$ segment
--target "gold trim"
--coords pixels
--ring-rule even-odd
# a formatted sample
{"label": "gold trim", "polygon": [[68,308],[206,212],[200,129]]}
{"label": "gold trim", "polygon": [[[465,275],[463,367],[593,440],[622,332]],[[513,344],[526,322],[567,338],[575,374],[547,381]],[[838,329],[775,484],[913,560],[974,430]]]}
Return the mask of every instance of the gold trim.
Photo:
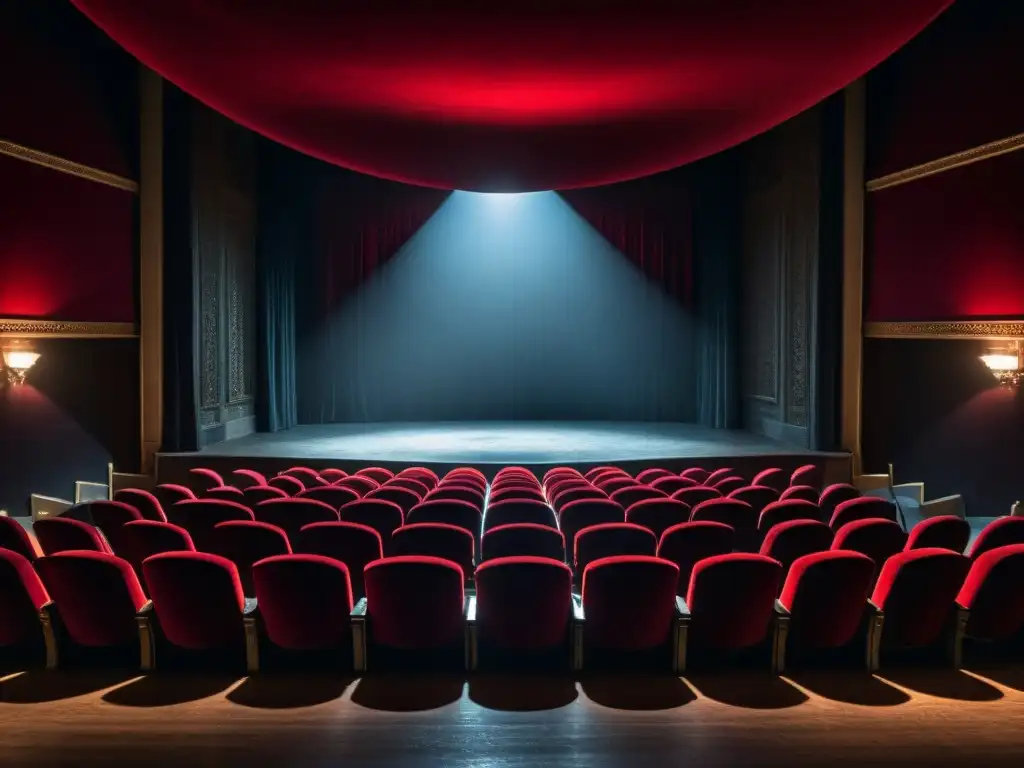
{"label": "gold trim", "polygon": [[865,186],[868,193],[899,185],[984,160],[989,159],[1024,148],[1024,132],[934,160],[868,181]]}
{"label": "gold trim", "polygon": [[133,323],[114,322],[85,322],[40,320],[0,318],[0,338],[16,337],[21,338],[135,338],[137,334]]}
{"label": "gold trim", "polygon": [[938,322],[869,322],[864,324],[863,330],[865,338],[918,339],[942,339],[987,340],[1020,339],[1024,338],[1024,321],[960,321]]}
{"label": "gold trim", "polygon": [[54,155],[0,139],[0,154],[42,166],[60,172],[134,193],[138,193],[139,185],[134,180],[92,167]]}

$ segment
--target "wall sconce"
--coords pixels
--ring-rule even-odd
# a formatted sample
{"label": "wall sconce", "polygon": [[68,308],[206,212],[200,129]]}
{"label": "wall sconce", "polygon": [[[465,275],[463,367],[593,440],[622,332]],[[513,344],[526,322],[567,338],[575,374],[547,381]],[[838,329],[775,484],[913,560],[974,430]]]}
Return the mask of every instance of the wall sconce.
{"label": "wall sconce", "polygon": [[992,350],[988,352],[980,358],[993,374],[1001,385],[1014,387],[1019,386],[1024,378],[1024,373],[1021,369],[1020,346],[1019,342],[1015,341],[1007,348]]}
{"label": "wall sconce", "polygon": [[14,344],[3,349],[3,361],[7,385],[16,386],[24,384],[28,370],[36,363],[40,355],[25,344]]}

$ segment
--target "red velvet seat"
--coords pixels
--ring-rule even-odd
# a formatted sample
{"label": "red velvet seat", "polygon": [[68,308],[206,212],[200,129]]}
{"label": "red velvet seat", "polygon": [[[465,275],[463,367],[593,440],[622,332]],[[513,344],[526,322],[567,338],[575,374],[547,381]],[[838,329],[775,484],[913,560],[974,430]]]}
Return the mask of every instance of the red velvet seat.
{"label": "red velvet seat", "polygon": [[646,485],[661,477],[676,476],[671,471],[661,468],[649,468],[642,471],[635,476],[638,483]]}
{"label": "red velvet seat", "polygon": [[402,478],[411,478],[420,482],[425,485],[428,491],[437,486],[439,479],[436,473],[428,468],[422,467],[411,467],[402,470],[397,474],[395,479]]}
{"label": "red velvet seat", "polygon": [[625,523],[625,511],[621,506],[604,496],[594,499],[581,499],[567,503],[561,509],[559,515],[559,527],[565,538],[566,552],[571,558],[575,550],[575,538],[579,531],[589,526],[607,523]]}
{"label": "red velvet seat", "polygon": [[789,476],[782,469],[775,467],[764,469],[756,474],[751,481],[750,486],[755,487],[767,487],[773,489],[776,493],[776,497],[790,485]]}
{"label": "red velvet seat", "polygon": [[475,468],[467,467],[460,467],[450,471],[445,475],[444,480],[449,481],[459,480],[460,481],[467,480],[473,483],[486,487],[487,483],[487,479],[483,473]]}
{"label": "red velvet seat", "polygon": [[459,566],[467,580],[472,577],[474,570],[474,554],[475,548],[473,536],[468,531],[455,526],[437,523],[422,523],[411,525],[405,525],[395,531],[392,536],[392,552],[397,556],[426,556],[448,560]]}
{"label": "red velvet seat", "polygon": [[290,540],[305,526],[317,522],[330,522],[339,520],[339,513],[331,504],[307,497],[276,499],[260,503],[254,509],[255,517],[257,521],[275,526],[283,530]]}
{"label": "red velvet seat", "polygon": [[772,502],[763,508],[759,516],[757,526],[761,532],[765,533],[778,523],[794,520],[814,520],[821,521],[821,509],[813,502],[793,498]]}
{"label": "red velvet seat", "polygon": [[307,489],[298,494],[295,498],[300,499],[309,499],[325,503],[337,511],[345,504],[359,499],[360,495],[354,490],[337,486],[322,486]]}
{"label": "red velvet seat", "polygon": [[652,487],[639,484],[619,489],[610,495],[611,499],[627,509],[638,502],[647,500],[658,499],[666,500],[669,499],[669,495]]}
{"label": "red velvet seat", "polygon": [[120,553],[120,530],[127,523],[144,519],[142,515],[133,507],[123,502],[98,500],[88,503],[89,513],[95,526],[100,529],[113,551]]}
{"label": "red velvet seat", "polygon": [[685,478],[677,476],[664,477],[659,478],[651,482],[651,486],[656,489],[671,495],[678,491],[688,488],[698,487],[699,483],[695,480],[691,478]]}
{"label": "red velvet seat", "polygon": [[907,539],[906,533],[894,521],[877,518],[856,520],[846,524],[835,533],[831,549],[859,552],[870,558],[875,564],[872,580],[872,587],[875,578],[880,572],[887,559],[893,555],[904,550]]}
{"label": "red velvet seat", "polygon": [[797,485],[789,487],[783,491],[780,497],[780,501],[797,500],[807,501],[818,506],[820,495],[819,491],[814,487],[807,485]]}
{"label": "red velvet seat", "polygon": [[267,480],[263,474],[257,471],[243,468],[232,471],[230,484],[242,490],[256,486],[266,486]]}
{"label": "red velvet seat", "polygon": [[760,554],[773,558],[782,564],[784,580],[793,562],[806,555],[830,550],[834,533],[824,522],[808,520],[794,520],[778,523],[766,532],[760,548]]}
{"label": "red velvet seat", "polygon": [[633,487],[637,484],[635,480],[627,475],[617,475],[610,477],[599,477],[594,484],[597,488],[609,495],[609,496],[620,489]]}
{"label": "red velvet seat", "polygon": [[705,558],[694,566],[687,594],[686,602],[690,615],[689,646],[695,649],[726,651],[736,651],[753,647],[772,639],[775,600],[782,582],[782,565],[772,558],[757,554],[745,553],[732,553]]}
{"label": "red velvet seat", "polygon": [[127,561],[107,553],[84,551],[66,551],[39,559],[36,563],[36,568],[54,604],[67,639],[74,645],[89,648],[123,649],[127,654],[124,661],[132,665],[140,663],[136,615],[148,601],[135,572]]}
{"label": "red velvet seat", "polygon": [[721,468],[711,471],[701,484],[707,487],[716,487],[717,483],[729,477],[736,475],[736,471],[732,468],[727,467],[725,468]]}
{"label": "red velvet seat", "polygon": [[279,475],[272,478],[268,479],[268,486],[280,489],[290,496],[295,496],[302,492],[306,487],[300,478],[289,475]]}
{"label": "red velvet seat", "polygon": [[[487,493],[487,483],[472,476],[467,475],[451,478],[447,477],[440,482],[436,488],[432,490],[428,497],[440,494],[444,497],[450,491],[460,491],[472,493],[472,503],[478,503],[482,509],[484,499]],[[462,495],[452,496],[464,500],[471,500]]]}
{"label": "red velvet seat", "polygon": [[696,563],[708,557],[730,553],[734,550],[735,532],[730,526],[723,523],[711,521],[682,522],[669,528],[661,535],[657,549],[657,556],[675,563],[679,569],[679,576],[677,586],[677,595],[685,597],[688,588],[692,570]]}
{"label": "red velvet seat", "polygon": [[565,510],[566,506],[577,501],[592,500],[608,500],[609,498],[607,494],[593,486],[575,486],[573,487],[559,487],[557,491],[549,497],[552,507],[557,511],[559,515]]}
{"label": "red velvet seat", "polygon": [[875,497],[861,497],[843,502],[836,506],[829,521],[830,527],[837,532],[844,526],[853,521],[869,519],[883,519],[895,522],[897,517],[895,505],[889,501]]}
{"label": "red velvet seat", "polygon": [[39,518],[33,524],[33,530],[44,555],[53,555],[63,551],[75,550],[90,551],[112,554],[110,546],[97,528],[81,521],[62,517],[55,516]]}
{"label": "red velvet seat", "polygon": [[252,565],[252,574],[259,611],[260,634],[274,646],[289,651],[299,652],[336,651],[342,667],[350,667],[352,663],[350,615],[354,606],[349,570],[343,562],[313,554],[288,554],[268,557]]}
{"label": "red velvet seat", "polygon": [[427,523],[443,523],[457,526],[471,533],[475,542],[479,540],[482,523],[482,515],[479,508],[467,502],[439,500],[427,500],[412,508],[405,519],[406,524]]}
{"label": "red velvet seat", "polygon": [[143,519],[161,522],[166,522],[166,517],[162,505],[156,495],[146,490],[130,488],[118,490],[114,495],[114,500],[129,505],[138,511]]}
{"label": "red velvet seat", "polygon": [[155,554],[173,551],[196,551],[191,536],[184,528],[170,523],[147,520],[141,520],[125,524],[121,532],[121,548],[120,556],[130,563],[144,585],[142,564],[145,559]]}
{"label": "red velvet seat", "polygon": [[322,478],[321,478],[318,471],[308,467],[299,466],[295,466],[278,473],[281,475],[290,476],[299,480],[305,488],[310,488],[330,484]]}
{"label": "red velvet seat", "polygon": [[523,556],[549,558],[565,562],[565,541],[561,531],[546,526],[528,523],[503,525],[491,529],[482,537],[482,561],[486,562],[492,559]]}
{"label": "red velvet seat", "polygon": [[473,505],[481,514],[484,505],[485,493],[477,488],[467,485],[441,483],[436,489],[432,491],[425,497],[424,502],[435,501],[459,501]]}
{"label": "red velvet seat", "polygon": [[497,482],[508,477],[519,477],[528,479],[536,483],[536,476],[528,469],[521,466],[507,466],[501,468],[496,472],[494,480]]}
{"label": "red velvet seat", "polygon": [[594,487],[592,483],[581,476],[577,475],[557,475],[544,482],[543,489],[546,496],[549,500],[553,499],[559,490],[570,488],[579,488]]}
{"label": "red velvet seat", "polygon": [[718,491],[714,489],[701,486],[695,486],[681,489],[672,493],[671,498],[684,503],[693,508],[706,501],[721,498],[722,494]]}
{"label": "red velvet seat", "polygon": [[393,532],[404,524],[404,515],[400,506],[394,503],[380,499],[363,499],[345,505],[340,511],[340,521],[354,523],[371,527],[379,533],[386,554],[390,553],[390,543]]}
{"label": "red velvet seat", "polygon": [[188,470],[188,487],[198,496],[216,487],[221,487],[225,485],[221,475],[217,472],[208,468],[192,468]]}
{"label": "red velvet seat", "polygon": [[270,486],[251,486],[243,490],[244,504],[253,510],[260,503],[267,500],[289,498],[289,494],[283,489]]}
{"label": "red velvet seat", "polygon": [[946,633],[955,631],[955,601],[964,583],[970,564],[967,558],[950,550],[938,549],[916,549],[895,554],[886,561],[872,593],[871,602],[884,612],[884,620],[881,643],[883,648],[919,648],[936,645]]}
{"label": "red velvet seat", "polygon": [[[247,607],[237,569],[230,560],[216,555],[200,552],[168,552],[148,557],[142,565],[148,592],[153,601],[158,627],[156,635],[173,649],[189,651],[227,651],[240,662],[244,656],[244,632],[243,619]],[[158,662],[162,657],[162,650],[158,649],[156,655]]]}
{"label": "red velvet seat", "polygon": [[379,484],[383,484],[394,477],[394,473],[390,470],[380,467],[368,467],[358,470],[356,473],[357,476],[365,476],[375,481]]}
{"label": "red velvet seat", "polygon": [[339,468],[325,468],[318,471],[319,476],[329,484],[338,484],[339,481],[349,476],[347,472]]}
{"label": "red velvet seat", "polygon": [[589,526],[579,531],[576,535],[574,543],[574,572],[581,578],[588,564],[597,560],[623,555],[637,555],[654,556],[657,546],[657,539],[651,531],[640,526],[624,522],[622,523],[607,523]]}
{"label": "red velvet seat", "polygon": [[488,504],[491,505],[505,501],[521,501],[525,500],[546,503],[545,496],[539,488],[531,487],[505,485],[497,489],[492,489],[491,493],[488,499]]}
{"label": "red velvet seat", "polygon": [[989,642],[1005,641],[1019,636],[1024,626],[1024,544],[1014,544],[991,549],[974,560],[964,583],[957,597],[957,604],[970,611],[966,631],[968,637]]}
{"label": "red velvet seat", "polygon": [[593,468],[587,471],[584,475],[585,479],[591,482],[594,482],[595,478],[603,474],[610,472],[621,474],[627,474],[624,471],[617,467],[604,465]]}
{"label": "red velvet seat", "polygon": [[200,497],[206,499],[219,499],[238,502],[244,504],[245,498],[243,493],[240,489],[233,486],[220,486],[211,488],[200,494]]}
{"label": "red velvet seat", "polygon": [[1002,517],[994,520],[987,524],[977,537],[967,554],[971,560],[975,560],[986,552],[996,548],[1013,544],[1024,544],[1024,517]]}
{"label": "red velvet seat", "polygon": [[211,553],[227,558],[236,566],[244,595],[254,596],[252,576],[252,565],[269,556],[291,554],[291,549],[288,537],[283,529],[267,523],[252,521],[226,521],[215,526],[211,538]]}
{"label": "red velvet seat", "polygon": [[745,502],[738,499],[728,498],[714,498],[701,502],[693,507],[690,513],[690,521],[711,521],[720,522],[728,525],[741,535],[755,530],[757,523],[757,513]]}
{"label": "red velvet seat", "polygon": [[222,500],[200,499],[198,500],[178,502],[167,511],[169,522],[180,526],[189,532],[197,550],[203,552],[210,551],[213,528],[219,523],[231,520],[254,520],[254,513],[249,508],[237,502]]}
{"label": "red velvet seat", "polygon": [[355,475],[351,475],[336,480],[333,485],[353,490],[361,497],[367,493],[380,487],[380,484],[368,477]]}
{"label": "red velvet seat", "polygon": [[625,522],[636,524],[648,529],[659,539],[666,529],[689,520],[690,510],[684,503],[665,497],[637,501],[626,509]]}
{"label": "red velvet seat", "polygon": [[747,486],[749,484],[741,476],[731,475],[716,481],[712,487],[717,491],[724,496],[728,496],[731,492]]}
{"label": "red velvet seat", "polygon": [[422,501],[421,497],[409,489],[401,487],[388,485],[384,485],[379,488],[364,495],[363,499],[368,500],[374,499],[392,502],[400,507],[404,515],[411,509]]}
{"label": "red velvet seat", "polygon": [[818,502],[819,506],[822,510],[823,520],[830,520],[836,508],[840,503],[853,499],[859,498],[861,494],[857,488],[849,484],[843,483],[839,483],[830,485],[823,489],[819,497]]}
{"label": "red velvet seat", "polygon": [[368,526],[352,522],[342,521],[338,522],[319,522],[306,525],[293,540],[293,551],[298,554],[318,555],[340,561],[348,567],[351,588],[355,601],[364,596],[363,570],[367,564],[381,558],[384,553],[381,535],[377,530]]}
{"label": "red velvet seat", "polygon": [[50,602],[50,597],[30,561],[15,551],[0,548],[0,649],[42,655],[43,637],[40,614]]}
{"label": "red velvet seat", "polygon": [[[789,479],[789,487],[804,486],[819,489],[822,484],[822,472],[820,468],[813,464],[805,464],[794,470]],[[817,497],[814,501],[818,501]]]}
{"label": "red velvet seat", "polygon": [[935,548],[949,549],[962,554],[965,550],[969,541],[971,532],[969,523],[964,519],[954,515],[944,515],[925,519],[913,527],[906,542],[906,549]]}
{"label": "red velvet seat", "polygon": [[180,501],[193,500],[197,497],[192,490],[182,485],[174,484],[159,484],[154,488],[153,493],[161,505],[161,509],[166,518],[169,509],[176,503]]}
{"label": "red velvet seat", "polygon": [[490,502],[486,509],[483,521],[483,528],[484,532],[496,526],[518,523],[532,523],[557,528],[557,523],[554,511],[547,504],[542,501],[522,499],[510,499],[504,501]]}
{"label": "red velvet seat", "polygon": [[541,478],[541,484],[546,488],[550,481],[558,477],[570,477],[583,478],[582,473],[572,467],[558,466],[547,470]]}
{"label": "red velvet seat", "polygon": [[389,481],[382,487],[395,488],[404,488],[414,493],[418,498],[422,499],[430,492],[431,488],[417,477],[400,475]]}
{"label": "red velvet seat", "polygon": [[684,470],[680,473],[680,477],[690,479],[699,484],[703,484],[711,472],[701,467],[691,467]]}
{"label": "red velvet seat", "polygon": [[29,533],[21,523],[12,517],[0,517],[0,548],[16,552],[31,562],[43,554],[38,543]]}
{"label": "red velvet seat", "polygon": [[771,503],[779,500],[779,492],[772,488],[767,486],[749,485],[729,492],[728,498],[739,500],[749,504],[754,511],[757,519],[759,519],[761,512]]}

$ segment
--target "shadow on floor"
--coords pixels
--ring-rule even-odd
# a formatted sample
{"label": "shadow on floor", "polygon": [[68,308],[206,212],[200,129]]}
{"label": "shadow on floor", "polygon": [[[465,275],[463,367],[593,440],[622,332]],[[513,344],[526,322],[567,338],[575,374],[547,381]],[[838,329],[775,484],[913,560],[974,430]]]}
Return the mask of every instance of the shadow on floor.
{"label": "shadow on floor", "polygon": [[783,709],[797,706],[809,700],[805,694],[785,679],[767,673],[720,671],[722,672],[709,672],[687,673],[686,677],[703,697],[731,706],[753,709]]}
{"label": "shadow on floor", "polygon": [[518,675],[480,674],[469,678],[469,699],[484,708],[503,711],[537,711],[558,709],[574,702],[578,696],[575,682],[571,677]]}
{"label": "shadow on floor", "polygon": [[590,700],[602,706],[614,709],[640,711],[652,711],[674,709],[694,701],[696,697],[691,688],[679,678],[673,675],[603,675],[585,676],[581,681],[582,691]]}
{"label": "shadow on floor", "polygon": [[119,706],[144,708],[170,706],[205,699],[222,693],[239,679],[234,675],[205,673],[207,674],[152,674],[138,678],[103,695],[103,702]]}
{"label": "shadow on floor", "polygon": [[352,702],[369,709],[396,712],[406,712],[423,711],[439,708],[457,701],[462,695],[465,679],[457,676],[376,675],[360,679],[351,696]]}
{"label": "shadow on floor", "polygon": [[1024,692],[1024,666],[992,665],[973,665],[968,670],[974,674],[1003,686],[1019,691]]}
{"label": "shadow on floor", "polygon": [[0,701],[6,703],[23,704],[38,703],[62,700],[97,692],[124,683],[138,675],[134,672],[106,670],[29,670],[0,681]]}
{"label": "shadow on floor", "polygon": [[980,702],[999,700],[1004,694],[989,683],[963,672],[945,668],[928,668],[882,669],[879,674],[880,677],[902,687],[928,696],[965,701]]}
{"label": "shadow on floor", "polygon": [[846,703],[871,707],[884,707],[897,706],[908,702],[912,699],[907,693],[876,677],[859,670],[840,671],[830,670],[800,670],[786,673],[786,677],[805,689],[820,697]]}
{"label": "shadow on floor", "polygon": [[355,679],[351,676],[337,675],[324,675],[315,677],[311,675],[259,674],[247,678],[238,686],[230,691],[226,697],[228,701],[241,706],[259,709],[286,709],[308,707],[326,703],[340,698]]}

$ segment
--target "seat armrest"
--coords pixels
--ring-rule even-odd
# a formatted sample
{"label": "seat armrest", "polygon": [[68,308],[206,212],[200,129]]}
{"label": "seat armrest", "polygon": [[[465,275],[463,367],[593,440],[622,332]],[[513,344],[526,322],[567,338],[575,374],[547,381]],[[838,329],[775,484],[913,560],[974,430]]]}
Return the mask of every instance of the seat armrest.
{"label": "seat armrest", "polygon": [[673,660],[672,665],[674,674],[682,674],[686,671],[689,627],[691,619],[689,608],[684,599],[677,595],[675,599],[675,620],[673,624],[672,634]]}
{"label": "seat armrest", "polygon": [[49,600],[40,607],[39,616],[43,636],[45,651],[45,665],[48,670],[57,668],[59,661],[59,646],[57,638],[57,624],[58,620],[55,601]]}
{"label": "seat armrest", "polygon": [[880,656],[884,624],[884,611],[869,598],[866,602],[865,611],[867,624],[866,641],[866,663],[867,671],[872,674],[878,671],[880,664]]}
{"label": "seat armrest", "polygon": [[153,600],[147,600],[139,609],[136,614],[136,623],[139,635],[140,659],[140,671],[147,672],[154,670],[156,665],[156,617]]}
{"label": "seat armrest", "polygon": [[260,667],[259,644],[259,618],[258,603],[256,598],[245,598],[243,610],[243,623],[245,630],[246,669],[251,673],[258,672]]}
{"label": "seat armrest", "polygon": [[465,669],[470,672],[475,671],[478,665],[478,645],[476,615],[477,607],[477,599],[475,594],[465,596],[464,615],[466,626],[465,630],[464,661]]}
{"label": "seat armrest", "polygon": [[571,652],[571,666],[574,671],[582,670],[584,662],[584,646],[583,642],[585,618],[582,597],[572,593],[571,598],[572,615],[570,632]]}
{"label": "seat armrest", "polygon": [[690,610],[684,598],[680,596],[676,596],[675,603],[676,613],[677,617],[690,619]]}
{"label": "seat armrest", "polygon": [[244,599],[243,617],[254,616],[258,609],[258,602],[256,598],[250,598],[248,597]]}
{"label": "seat armrest", "polygon": [[948,644],[947,651],[949,660],[955,670],[960,670],[962,662],[962,648],[970,613],[968,609],[954,602],[950,631],[948,635]]}
{"label": "seat armrest", "polygon": [[772,670],[774,674],[782,674],[785,670],[786,651],[788,640],[789,626],[791,618],[791,613],[777,598],[774,607],[774,614],[772,624]]}
{"label": "seat armrest", "polygon": [[367,633],[368,608],[367,597],[362,597],[355,605],[350,615],[353,653],[353,668],[356,673],[361,673],[366,671],[368,664],[367,648],[368,644]]}

